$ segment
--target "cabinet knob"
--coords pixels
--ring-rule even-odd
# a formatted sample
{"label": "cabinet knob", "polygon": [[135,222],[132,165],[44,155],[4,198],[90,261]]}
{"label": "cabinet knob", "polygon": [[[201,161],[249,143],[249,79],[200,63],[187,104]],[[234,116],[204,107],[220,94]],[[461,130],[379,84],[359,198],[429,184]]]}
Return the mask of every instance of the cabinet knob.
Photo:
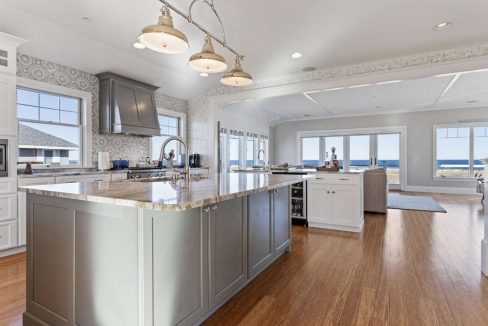
{"label": "cabinet knob", "polygon": [[209,213],[210,209],[211,208],[205,207],[207,208],[203,208],[203,212],[205,213]]}
{"label": "cabinet knob", "polygon": [[331,191],[327,191],[328,195],[330,192]]}
{"label": "cabinet knob", "polygon": [[332,194],[335,194],[335,191],[332,191]]}

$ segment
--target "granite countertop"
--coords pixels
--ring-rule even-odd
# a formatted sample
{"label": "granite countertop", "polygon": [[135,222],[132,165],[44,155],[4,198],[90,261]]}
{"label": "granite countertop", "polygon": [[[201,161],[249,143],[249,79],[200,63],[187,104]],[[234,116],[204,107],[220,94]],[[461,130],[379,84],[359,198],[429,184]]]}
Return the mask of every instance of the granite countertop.
{"label": "granite countertop", "polygon": [[65,171],[67,172],[59,171],[34,172],[36,173],[29,175],[18,173],[17,177],[20,178],[34,178],[49,177],[72,176],[76,176],[104,174],[125,173],[127,173],[127,170],[109,170],[105,171],[91,170],[86,170],[84,171]]}
{"label": "granite countertop", "polygon": [[[49,177],[72,176],[94,175],[101,174],[108,174],[127,173],[129,170],[110,170],[104,171],[92,170],[88,169],[86,170],[80,170],[62,171],[58,171],[40,170],[44,172],[36,172],[31,175],[22,174],[22,172],[18,172],[18,178],[34,178]],[[165,168],[159,169],[155,168],[155,170],[166,172],[164,171],[176,171],[183,170],[183,168],[177,168],[169,169]],[[191,168],[191,170],[206,169],[210,169],[205,167],[201,167],[197,168]]]}
{"label": "granite countertop", "polygon": [[189,187],[184,180],[180,180],[175,183],[169,181],[159,182],[137,182],[132,181],[110,182],[91,182],[45,185],[19,187],[19,191],[46,196],[79,200],[123,206],[139,207],[149,209],[165,211],[180,211],[212,204],[227,200],[246,196],[250,194],[274,189],[293,184],[308,179],[314,178],[313,176],[297,175],[275,175],[264,173],[255,174],[243,173],[224,173],[213,175],[209,178],[204,178],[190,182]]}

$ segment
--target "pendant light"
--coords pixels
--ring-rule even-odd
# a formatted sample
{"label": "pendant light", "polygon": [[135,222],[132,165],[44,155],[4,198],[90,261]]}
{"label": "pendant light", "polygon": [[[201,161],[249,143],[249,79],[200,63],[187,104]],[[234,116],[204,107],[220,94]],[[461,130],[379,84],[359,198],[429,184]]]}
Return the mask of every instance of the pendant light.
{"label": "pendant light", "polygon": [[172,19],[167,4],[161,10],[162,14],[159,18],[157,25],[151,25],[144,27],[139,37],[139,41],[148,48],[155,51],[172,54],[177,54],[186,52],[188,50],[189,46],[187,38],[182,32],[174,28]]}
{"label": "pendant light", "polygon": [[253,81],[251,75],[247,73],[242,70],[239,56],[236,56],[234,65],[233,69],[226,73],[221,80],[221,83],[228,86],[247,86],[251,85]]}
{"label": "pendant light", "polygon": [[207,35],[205,38],[203,47],[201,52],[196,54],[192,55],[189,61],[189,65],[193,70],[204,73],[217,73],[225,71],[227,69],[227,65],[224,57],[220,55],[215,53],[212,42],[210,36]]}

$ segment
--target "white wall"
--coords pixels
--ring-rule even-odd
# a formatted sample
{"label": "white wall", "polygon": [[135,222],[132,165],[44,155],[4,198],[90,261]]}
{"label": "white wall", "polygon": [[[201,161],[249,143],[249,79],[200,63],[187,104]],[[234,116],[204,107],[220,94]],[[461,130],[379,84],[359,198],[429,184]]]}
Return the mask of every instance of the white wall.
{"label": "white wall", "polygon": [[463,109],[378,115],[301,121],[287,122],[276,126],[273,137],[275,141],[274,150],[274,163],[280,163],[285,162],[297,164],[297,152],[298,148],[297,139],[297,132],[302,131],[336,130],[343,129],[365,128],[395,126],[407,126],[407,186],[430,187],[469,188],[474,189],[475,181],[439,180],[434,180],[432,176],[433,172],[433,125],[438,124],[475,122],[488,121],[488,108],[470,109]]}

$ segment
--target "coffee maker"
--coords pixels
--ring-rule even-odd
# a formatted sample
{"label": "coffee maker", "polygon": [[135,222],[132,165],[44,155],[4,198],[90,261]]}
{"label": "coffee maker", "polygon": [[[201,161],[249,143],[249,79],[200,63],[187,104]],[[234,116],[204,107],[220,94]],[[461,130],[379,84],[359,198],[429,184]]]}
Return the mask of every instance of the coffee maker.
{"label": "coffee maker", "polygon": [[191,154],[189,158],[189,163],[191,168],[196,168],[201,167],[200,159],[200,155],[198,154]]}

